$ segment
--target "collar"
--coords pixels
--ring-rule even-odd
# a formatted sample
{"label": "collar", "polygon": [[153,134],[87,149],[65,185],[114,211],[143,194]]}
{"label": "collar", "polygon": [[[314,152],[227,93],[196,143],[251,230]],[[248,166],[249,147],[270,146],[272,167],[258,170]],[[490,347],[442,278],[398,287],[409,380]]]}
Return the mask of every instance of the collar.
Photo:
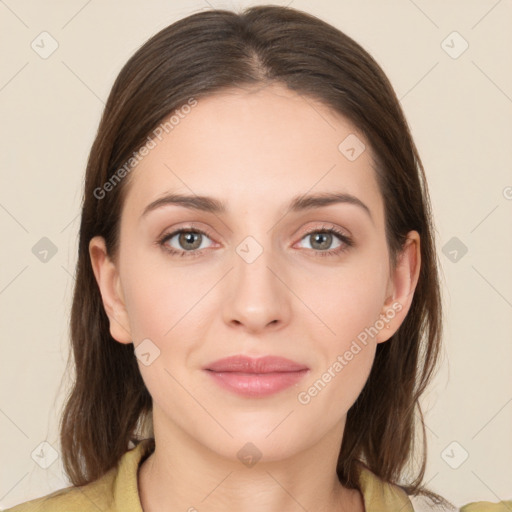
{"label": "collar", "polygon": [[[113,485],[115,510],[121,512],[143,512],[138,491],[138,469],[140,464],[154,449],[154,439],[143,439],[134,448],[126,452],[120,460],[117,473]],[[411,502],[404,491],[397,486],[383,481],[370,470],[361,463],[359,477],[359,487],[363,496],[366,512],[379,512],[390,510],[404,512],[414,512]]]}

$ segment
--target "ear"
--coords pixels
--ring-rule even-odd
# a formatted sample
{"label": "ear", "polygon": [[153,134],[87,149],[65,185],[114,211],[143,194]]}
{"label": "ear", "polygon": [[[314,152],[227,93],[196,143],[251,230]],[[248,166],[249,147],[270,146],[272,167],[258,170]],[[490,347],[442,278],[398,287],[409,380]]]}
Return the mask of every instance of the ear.
{"label": "ear", "polygon": [[384,328],[380,329],[376,337],[377,344],[387,341],[398,329],[404,320],[411,306],[419,276],[421,264],[420,237],[417,231],[411,231],[407,234],[407,238],[402,250],[398,256],[396,266],[391,272],[387,289],[386,300],[383,305],[383,310],[380,317],[384,323]]}
{"label": "ear", "polygon": [[110,323],[110,332],[113,338],[119,342],[127,344],[132,342],[127,311],[126,311],[124,298],[121,287],[119,274],[115,264],[108,255],[104,238],[99,236],[92,238],[89,244],[89,253],[93,270],[101,295],[104,308]]}

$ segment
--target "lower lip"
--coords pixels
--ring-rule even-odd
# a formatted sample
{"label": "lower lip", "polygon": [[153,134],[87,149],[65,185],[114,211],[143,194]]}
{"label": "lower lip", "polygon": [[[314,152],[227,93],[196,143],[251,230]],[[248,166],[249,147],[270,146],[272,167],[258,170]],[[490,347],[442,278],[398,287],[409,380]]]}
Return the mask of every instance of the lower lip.
{"label": "lower lip", "polygon": [[263,374],[253,374],[234,372],[217,372],[206,370],[210,374],[217,384],[226,389],[240,395],[252,397],[262,397],[274,394],[287,388],[299,382],[309,370],[300,370],[302,371],[269,373]]}

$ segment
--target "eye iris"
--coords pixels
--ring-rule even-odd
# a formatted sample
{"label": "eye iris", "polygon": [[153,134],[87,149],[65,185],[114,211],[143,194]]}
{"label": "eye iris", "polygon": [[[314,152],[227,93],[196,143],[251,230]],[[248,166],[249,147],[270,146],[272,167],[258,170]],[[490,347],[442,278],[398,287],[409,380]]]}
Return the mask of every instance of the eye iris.
{"label": "eye iris", "polygon": [[312,247],[317,249],[324,250],[329,248],[332,242],[332,234],[328,233],[316,233],[312,235],[312,240],[313,240],[311,244]]}
{"label": "eye iris", "polygon": [[[199,248],[201,244],[202,239],[202,235],[199,233],[188,232],[184,232],[179,235],[179,245],[185,249],[193,250]],[[192,244],[192,246],[187,246],[187,244]]]}

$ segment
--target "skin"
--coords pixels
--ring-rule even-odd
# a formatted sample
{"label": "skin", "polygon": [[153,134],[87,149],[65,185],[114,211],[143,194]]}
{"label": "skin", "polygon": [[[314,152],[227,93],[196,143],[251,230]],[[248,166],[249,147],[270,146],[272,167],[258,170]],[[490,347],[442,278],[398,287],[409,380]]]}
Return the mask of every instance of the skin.
{"label": "skin", "polygon": [[[144,510],[252,511],[365,510],[360,491],[342,487],[335,471],[347,414],[369,377],[377,343],[387,342],[407,315],[418,279],[420,260],[418,232],[411,231],[396,268],[391,268],[384,230],[384,204],[375,178],[370,145],[349,121],[318,103],[276,84],[264,87],[224,91],[203,99],[132,171],[121,218],[119,253],[111,259],[100,236],[90,241],[90,257],[115,341],[137,345],[148,337],[161,353],[148,367],[139,361],[140,371],[154,402],[153,416],[156,450],[139,469],[139,490]],[[234,354],[283,356],[309,366],[310,371],[298,384],[267,397],[250,398],[235,395],[218,386],[202,369],[208,363]],[[390,321],[306,406],[296,397],[324,374],[365,328],[371,326],[394,304],[402,306]],[[216,214],[169,204],[142,216],[145,206],[170,192],[210,196],[226,203],[227,212]],[[157,243],[160,235],[191,226],[210,233],[201,242],[202,255],[173,256]],[[368,207],[371,215],[355,204],[339,203],[297,212],[288,211],[288,202],[297,195],[336,191],[354,195]],[[333,225],[352,238],[355,245],[348,247],[334,235],[328,249],[347,247],[341,253],[325,256],[308,229],[319,231]],[[356,134],[367,148],[355,161],[349,161],[337,148],[348,134]],[[250,264],[235,251],[247,236],[253,237],[264,251]],[[241,463],[236,454],[249,441],[263,454],[252,468]],[[191,247],[176,236],[165,244],[182,252]]]}

